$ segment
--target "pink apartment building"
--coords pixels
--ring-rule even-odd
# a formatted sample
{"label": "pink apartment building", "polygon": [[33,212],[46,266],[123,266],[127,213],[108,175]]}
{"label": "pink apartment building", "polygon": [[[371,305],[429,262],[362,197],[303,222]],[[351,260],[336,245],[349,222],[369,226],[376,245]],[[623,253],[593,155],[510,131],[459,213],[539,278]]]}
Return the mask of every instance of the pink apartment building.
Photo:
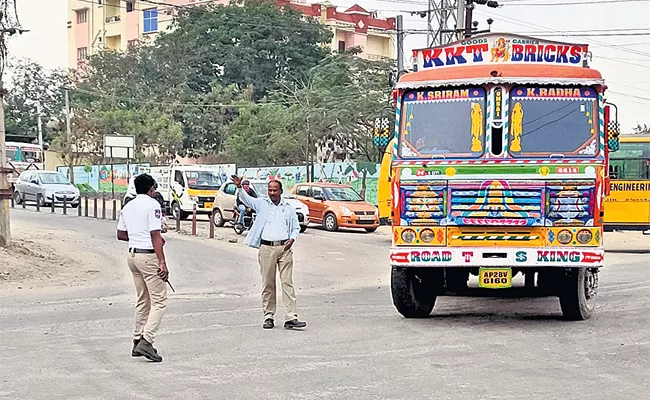
{"label": "pink apartment building", "polygon": [[[159,32],[166,30],[172,21],[174,14],[174,5],[194,5],[205,3],[226,4],[229,0],[165,0],[165,7],[147,1],[137,0],[68,0],[69,7],[68,18],[68,40],[71,45],[68,58],[69,67],[76,68],[79,62],[102,49],[125,50],[131,42],[141,38],[152,38]],[[334,36],[331,45],[332,50],[341,52],[349,48],[359,46],[363,49],[362,57],[370,59],[395,58],[395,18],[381,19],[357,5],[341,12],[334,6],[328,3],[320,4],[308,4],[304,2],[284,0],[273,0],[278,7],[290,7],[300,12],[307,17],[315,18],[332,29]]]}

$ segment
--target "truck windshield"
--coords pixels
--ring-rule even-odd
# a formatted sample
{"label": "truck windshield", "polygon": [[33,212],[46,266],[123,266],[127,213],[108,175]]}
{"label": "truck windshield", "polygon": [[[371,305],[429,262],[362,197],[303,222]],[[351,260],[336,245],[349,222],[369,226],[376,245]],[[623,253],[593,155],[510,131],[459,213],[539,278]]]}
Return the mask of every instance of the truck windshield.
{"label": "truck windshield", "polygon": [[516,87],[511,90],[510,111],[509,149],[510,154],[516,157],[592,157],[596,155],[599,149],[597,128],[599,119],[596,106],[597,102],[597,94],[595,90],[585,87],[580,88],[570,87],[565,88],[543,87],[526,88],[522,87]]}
{"label": "truck windshield", "polygon": [[405,93],[401,115],[401,129],[400,156],[406,158],[416,158],[421,157],[430,158],[451,156],[458,157],[476,157],[483,154],[485,146],[485,138],[484,134],[485,122],[484,114],[486,94],[484,89],[478,87],[446,90],[433,90],[429,89],[412,91]]}
{"label": "truck windshield", "polygon": [[221,184],[221,178],[215,173],[211,171],[186,171],[186,175],[189,188],[193,189],[204,190],[216,190],[220,188]]}

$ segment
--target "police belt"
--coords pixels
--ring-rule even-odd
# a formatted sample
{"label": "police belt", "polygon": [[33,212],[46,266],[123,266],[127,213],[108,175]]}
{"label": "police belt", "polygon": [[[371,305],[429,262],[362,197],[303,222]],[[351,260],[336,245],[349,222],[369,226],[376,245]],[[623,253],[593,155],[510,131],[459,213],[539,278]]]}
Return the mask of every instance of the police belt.
{"label": "police belt", "polygon": [[145,249],[133,248],[129,248],[129,253],[138,254],[151,254],[155,253],[155,250],[153,249]]}
{"label": "police belt", "polygon": [[263,240],[262,238],[261,243],[262,245],[271,246],[280,246],[285,245],[288,241],[288,239],[277,241],[271,241]]}

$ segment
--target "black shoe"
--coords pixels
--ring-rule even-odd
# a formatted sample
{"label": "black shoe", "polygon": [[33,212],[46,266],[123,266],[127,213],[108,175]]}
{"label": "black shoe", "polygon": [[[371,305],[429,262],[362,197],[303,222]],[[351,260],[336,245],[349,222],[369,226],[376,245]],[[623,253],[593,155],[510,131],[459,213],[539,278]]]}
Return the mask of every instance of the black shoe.
{"label": "black shoe", "polygon": [[134,357],[138,357],[142,356],[142,355],[136,352],[136,348],[139,343],[141,339],[134,339],[133,341],[132,356]]}
{"label": "black shoe", "polygon": [[263,324],[263,329],[273,329],[274,327],[274,320],[270,318],[266,318]]}
{"label": "black shoe", "polygon": [[134,352],[146,358],[151,361],[156,362],[162,362],[162,358],[153,347],[151,343],[149,343],[146,339],[142,338],[136,347]]}
{"label": "black shoe", "polygon": [[292,319],[294,320],[286,321],[284,324],[284,328],[287,329],[297,329],[304,328],[307,326],[306,322],[299,321],[298,319]]}
{"label": "black shoe", "polygon": [[[142,354],[138,354],[140,353],[136,352],[136,348],[141,339],[134,339],[133,341],[132,356],[134,357],[138,357],[142,356]],[[157,350],[152,346],[153,349],[156,353],[157,355]]]}

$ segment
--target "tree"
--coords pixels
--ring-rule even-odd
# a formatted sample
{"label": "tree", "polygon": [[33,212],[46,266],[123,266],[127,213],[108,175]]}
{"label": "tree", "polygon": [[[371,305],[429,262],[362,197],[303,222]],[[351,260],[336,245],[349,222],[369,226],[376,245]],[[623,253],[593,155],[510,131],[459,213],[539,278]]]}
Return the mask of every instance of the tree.
{"label": "tree", "polygon": [[50,70],[43,68],[40,64],[28,59],[22,59],[13,63],[12,67],[13,75],[5,98],[6,104],[6,136],[33,140],[38,137],[37,127],[38,121],[37,104],[40,103],[40,109],[43,126],[43,134],[44,142],[49,142],[52,137],[52,130],[48,128],[48,124],[64,112],[64,89],[69,82],[66,72],[60,69]]}
{"label": "tree", "polygon": [[646,124],[640,125],[642,124],[637,124],[637,126],[633,128],[633,133],[636,134],[650,134],[650,126],[649,126]]}
{"label": "tree", "polygon": [[172,31],[160,35],[156,41],[157,50],[179,74],[188,78],[188,87],[195,92],[208,93],[215,81],[227,86],[234,84],[243,89],[251,84],[255,90],[253,98],[259,100],[272,90],[278,89],[281,82],[290,80],[305,73],[327,55],[329,51],[324,45],[330,42],[332,35],[328,28],[313,20],[304,20],[302,14],[287,7],[280,9],[272,2],[261,0],[235,0],[227,6],[209,4],[202,7],[189,7],[181,9],[172,26]]}
{"label": "tree", "polygon": [[228,139],[226,143],[227,154],[238,163],[249,166],[293,164],[304,161],[304,150],[302,136],[295,128],[292,110],[281,104],[242,102],[239,109],[239,115],[230,126]]}

